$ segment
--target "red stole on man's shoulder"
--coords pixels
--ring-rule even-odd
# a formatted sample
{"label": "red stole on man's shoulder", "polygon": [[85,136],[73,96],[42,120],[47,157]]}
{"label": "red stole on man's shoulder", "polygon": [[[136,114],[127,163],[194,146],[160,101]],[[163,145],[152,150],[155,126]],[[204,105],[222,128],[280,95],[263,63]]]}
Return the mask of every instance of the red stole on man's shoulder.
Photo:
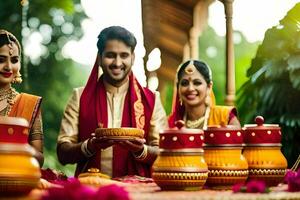
{"label": "red stole on man's shoulder", "polygon": [[[98,66],[95,64],[85,88],[81,96],[80,102],[79,123],[79,140],[84,141],[90,137],[90,136],[101,123],[102,128],[107,128],[108,121],[106,91],[103,82],[103,76],[98,81]],[[143,129],[145,133],[145,138],[147,141],[150,126],[150,122],[155,102],[155,94],[146,88],[143,88],[138,82],[132,73],[129,75],[129,86],[124,103],[122,121],[122,127],[135,127]],[[136,161],[132,154],[132,153],[118,145],[114,145],[113,150],[113,177],[116,177],[135,174],[136,175],[150,177],[150,165]],[[101,152],[97,152],[93,157],[78,163],[75,174],[76,177],[82,172],[86,171],[90,168],[95,167],[100,169]]]}

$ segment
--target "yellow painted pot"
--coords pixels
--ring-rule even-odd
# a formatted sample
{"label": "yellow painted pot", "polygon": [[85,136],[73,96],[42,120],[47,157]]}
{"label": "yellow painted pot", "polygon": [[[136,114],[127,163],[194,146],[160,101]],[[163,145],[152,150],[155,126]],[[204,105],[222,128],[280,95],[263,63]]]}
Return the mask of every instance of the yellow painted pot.
{"label": "yellow painted pot", "polygon": [[205,131],[205,136],[204,157],[209,169],[209,174],[206,185],[213,188],[218,189],[226,189],[231,188],[234,184],[238,183],[242,183],[246,181],[248,176],[248,166],[247,162],[245,158],[242,154],[243,145],[242,130],[238,128],[229,126],[225,127],[220,127],[214,126],[212,127],[208,127]]}
{"label": "yellow painted pot", "polygon": [[205,183],[208,175],[207,165],[203,157],[203,152],[192,152],[194,153],[188,152],[160,152],[160,154],[153,166],[152,177],[156,183],[160,186],[162,190],[200,190]]}
{"label": "yellow painted pot", "polygon": [[41,176],[40,169],[38,162],[33,156],[34,151],[32,147],[27,143],[28,131],[28,123],[25,119],[8,117],[0,117],[0,184],[0,196],[12,196],[25,195],[31,191],[32,189],[36,187]]}
{"label": "yellow painted pot", "polygon": [[253,147],[249,146],[244,149],[244,155],[248,162],[249,168],[249,179],[261,180],[265,181],[267,185],[272,186],[278,185],[278,183],[282,182],[286,172],[287,166],[287,161],[281,152],[280,146],[261,146]]}
{"label": "yellow painted pot", "polygon": [[249,125],[245,125],[244,128],[245,148],[243,153],[248,162],[249,168],[249,179],[264,180],[268,186],[273,186],[277,185],[282,182],[286,172],[287,166],[287,161],[281,151],[281,130],[279,126],[275,124],[263,124],[264,120],[262,116],[258,116],[255,120],[256,124]]}
{"label": "yellow painted pot", "polygon": [[152,172],[152,177],[157,184],[163,190],[200,190],[205,183],[208,175],[208,171],[207,166],[203,157],[203,149],[202,147],[204,138],[203,131],[198,129],[190,129],[181,128],[177,129],[164,130],[160,134],[160,153],[153,165]]}

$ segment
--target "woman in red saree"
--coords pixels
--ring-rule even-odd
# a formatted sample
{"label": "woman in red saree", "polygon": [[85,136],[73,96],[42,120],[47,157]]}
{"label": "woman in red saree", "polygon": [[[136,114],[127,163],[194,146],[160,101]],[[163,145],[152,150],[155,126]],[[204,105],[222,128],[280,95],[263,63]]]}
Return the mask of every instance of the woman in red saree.
{"label": "woman in red saree", "polygon": [[180,120],[184,120],[186,128],[196,128],[205,129],[209,125],[226,125],[228,124],[233,125],[240,126],[239,120],[237,118],[237,112],[235,108],[230,106],[219,106],[215,105],[215,99],[212,90],[212,74],[210,69],[207,64],[201,61],[195,60],[189,60],[179,66],[176,75],[174,94],[171,114],[168,120],[170,127],[174,127],[176,121]]}
{"label": "woman in red saree", "polygon": [[12,83],[21,83],[22,81],[20,71],[21,64],[20,63],[21,47],[19,42],[13,34],[5,30],[0,29],[0,116],[19,117],[25,118],[29,123],[30,133],[28,139],[28,143],[36,150],[34,156],[38,161],[41,167],[44,161],[43,152],[43,138],[42,123],[42,119],[40,111],[40,106],[42,98],[40,97],[24,93],[19,93],[12,87]]}

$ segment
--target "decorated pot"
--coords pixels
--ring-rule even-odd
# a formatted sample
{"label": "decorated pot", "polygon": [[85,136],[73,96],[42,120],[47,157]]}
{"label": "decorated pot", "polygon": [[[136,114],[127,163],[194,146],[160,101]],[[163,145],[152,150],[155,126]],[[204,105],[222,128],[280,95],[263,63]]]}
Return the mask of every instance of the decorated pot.
{"label": "decorated pot", "polygon": [[249,168],[249,179],[253,179],[262,180],[266,182],[270,186],[276,185],[281,182],[282,182],[287,168],[287,161],[281,151],[281,128],[276,124],[264,124],[264,118],[258,115],[255,119],[256,124],[248,124],[243,127],[244,131],[245,148],[243,153],[248,162]]}
{"label": "decorated pot", "polygon": [[189,129],[183,128],[184,123],[185,122],[181,121],[177,123],[177,128],[166,130],[160,131],[160,140],[159,144],[160,148],[160,153],[153,165],[152,172],[152,177],[157,184],[163,190],[200,190],[205,183],[208,175],[208,171],[207,166],[203,157],[203,148],[204,134],[202,130],[198,129]]}
{"label": "decorated pot", "polygon": [[248,166],[247,162],[245,158],[242,154],[243,144],[243,140],[242,129],[235,126],[228,125],[223,127],[219,126],[209,126],[205,131],[205,136],[204,157],[209,169],[209,173],[207,181],[207,186],[217,189],[226,189],[231,188],[234,184],[238,183],[242,183],[246,181],[248,176]]}
{"label": "decorated pot", "polygon": [[95,168],[89,168],[88,171],[83,173],[79,174],[78,179],[81,183],[89,186],[98,188],[106,185],[114,184],[121,185],[119,186],[126,185],[123,183],[118,181],[112,180],[111,179],[108,175],[101,173],[99,169]]}
{"label": "decorated pot", "polygon": [[24,195],[28,193],[37,186],[41,175],[39,165],[37,160],[33,157],[34,153],[33,149],[28,143],[28,121],[22,118],[6,117],[0,117],[0,182],[0,196],[11,196]]}

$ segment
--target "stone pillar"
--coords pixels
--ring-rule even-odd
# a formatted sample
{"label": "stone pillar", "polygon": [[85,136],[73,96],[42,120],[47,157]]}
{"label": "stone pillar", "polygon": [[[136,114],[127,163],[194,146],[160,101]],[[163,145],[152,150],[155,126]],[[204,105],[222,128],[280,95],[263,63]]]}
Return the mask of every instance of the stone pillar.
{"label": "stone pillar", "polygon": [[159,10],[157,6],[157,0],[143,0],[141,1],[142,5],[142,9],[143,27],[144,42],[145,52],[146,50],[145,55],[143,59],[144,61],[144,68],[146,79],[146,83],[148,86],[148,80],[152,74],[147,70],[146,66],[147,60],[148,62],[148,57],[150,53],[154,48],[158,47],[158,43],[156,35],[160,33],[159,27],[160,15],[158,14]]}
{"label": "stone pillar", "polygon": [[183,52],[183,57],[182,62],[184,62],[191,58],[190,53],[191,48],[190,47],[189,43],[187,43],[184,45]]}
{"label": "stone pillar", "polygon": [[213,1],[209,0],[199,0],[197,4],[195,6],[193,10],[193,26],[190,30],[189,36],[190,52],[190,57],[193,59],[199,59],[199,37],[207,25],[208,15],[208,8],[209,4]]}
{"label": "stone pillar", "polygon": [[190,58],[194,59],[198,59],[199,57],[199,49],[198,45],[199,31],[194,27],[193,26],[190,30],[190,42],[189,40],[190,48]]}
{"label": "stone pillar", "polygon": [[228,105],[234,105],[235,97],[235,72],[234,51],[233,34],[232,21],[233,7],[232,5],[234,0],[220,0],[224,5],[225,10],[226,26],[226,93],[225,104]]}

